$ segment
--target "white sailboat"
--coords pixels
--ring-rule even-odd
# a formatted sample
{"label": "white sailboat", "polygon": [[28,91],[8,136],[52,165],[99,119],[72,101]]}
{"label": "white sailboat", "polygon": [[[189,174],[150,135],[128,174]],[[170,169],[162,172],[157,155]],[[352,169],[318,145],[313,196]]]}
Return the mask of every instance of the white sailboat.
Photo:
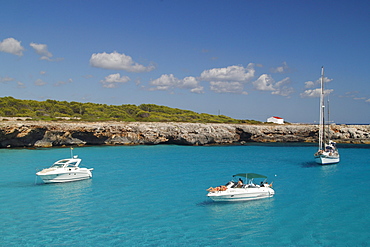
{"label": "white sailboat", "polygon": [[318,150],[314,155],[314,156],[316,163],[323,165],[332,164],[338,163],[340,160],[340,156],[335,142],[331,141],[329,138],[329,131],[326,132],[325,126],[326,126],[325,122],[325,118],[324,87],[324,69],[322,66],[321,79],[320,104],[320,112],[319,135],[319,145]]}

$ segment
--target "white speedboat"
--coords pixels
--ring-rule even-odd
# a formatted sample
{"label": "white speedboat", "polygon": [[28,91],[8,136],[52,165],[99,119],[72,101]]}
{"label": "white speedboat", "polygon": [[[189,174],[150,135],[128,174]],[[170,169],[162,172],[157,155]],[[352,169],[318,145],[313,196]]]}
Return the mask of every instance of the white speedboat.
{"label": "white speedboat", "polygon": [[[324,89],[324,69],[322,66],[321,79],[320,102],[320,112],[319,135],[319,144],[318,151],[314,155],[315,162],[322,165],[333,164],[340,162],[340,156],[335,142],[328,140],[329,134],[329,129],[325,122],[325,107],[324,98],[325,94]],[[329,109],[327,109],[328,113],[328,119],[329,117]]]}
{"label": "white speedboat", "polygon": [[[212,187],[206,190],[210,192],[206,195],[214,201],[243,201],[259,199],[271,197],[276,193],[272,188],[272,183],[270,184],[267,183],[267,177],[263,175],[252,173],[241,173],[232,176],[235,177],[240,177],[238,182],[232,181],[228,182],[226,185],[222,185],[214,188]],[[265,179],[259,184],[254,184],[254,179],[256,178]],[[247,179],[245,184],[241,178]]]}
{"label": "white speedboat", "polygon": [[42,179],[44,183],[52,183],[69,182],[87,179],[92,178],[92,172],[93,168],[83,168],[79,166],[82,160],[76,155],[69,158],[56,161],[50,168],[43,169],[35,174]]}

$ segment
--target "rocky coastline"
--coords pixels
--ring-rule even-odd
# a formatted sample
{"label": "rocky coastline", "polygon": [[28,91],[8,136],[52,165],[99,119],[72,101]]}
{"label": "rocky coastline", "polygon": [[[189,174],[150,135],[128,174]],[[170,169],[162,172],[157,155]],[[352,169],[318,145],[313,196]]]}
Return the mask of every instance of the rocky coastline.
{"label": "rocky coastline", "polygon": [[[295,124],[273,125],[268,124],[262,125],[201,123],[182,123],[168,122],[164,123],[152,122],[56,122],[31,121],[4,121],[0,123],[0,148],[39,147],[77,146],[92,145],[145,145],[166,144],[189,145],[215,145],[242,144],[254,142],[264,143],[269,142],[317,142],[318,136],[318,125],[313,125]],[[330,138],[338,143],[370,144],[370,125],[330,125]]]}

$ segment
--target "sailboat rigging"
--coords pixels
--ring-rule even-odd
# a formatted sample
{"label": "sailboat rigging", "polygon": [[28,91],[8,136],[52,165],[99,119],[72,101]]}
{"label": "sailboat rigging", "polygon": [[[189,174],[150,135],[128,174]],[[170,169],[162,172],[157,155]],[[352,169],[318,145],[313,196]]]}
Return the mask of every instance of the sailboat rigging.
{"label": "sailboat rigging", "polygon": [[[326,124],[325,119],[325,104],[324,99],[325,101],[324,84],[324,67],[322,67],[321,75],[321,79],[320,102],[320,112],[319,135],[319,144],[318,151],[314,154],[315,160],[317,163],[322,165],[339,163],[340,159],[339,153],[335,142],[331,141],[329,137],[329,126],[327,126],[327,132],[325,128]],[[328,120],[329,118],[329,108],[328,110]]]}

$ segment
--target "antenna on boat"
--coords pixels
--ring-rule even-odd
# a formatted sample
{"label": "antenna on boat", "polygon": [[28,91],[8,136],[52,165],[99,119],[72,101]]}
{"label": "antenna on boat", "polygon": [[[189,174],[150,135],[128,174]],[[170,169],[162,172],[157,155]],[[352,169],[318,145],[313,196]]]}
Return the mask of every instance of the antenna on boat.
{"label": "antenna on boat", "polygon": [[71,157],[72,159],[73,157],[73,147],[70,147]]}

